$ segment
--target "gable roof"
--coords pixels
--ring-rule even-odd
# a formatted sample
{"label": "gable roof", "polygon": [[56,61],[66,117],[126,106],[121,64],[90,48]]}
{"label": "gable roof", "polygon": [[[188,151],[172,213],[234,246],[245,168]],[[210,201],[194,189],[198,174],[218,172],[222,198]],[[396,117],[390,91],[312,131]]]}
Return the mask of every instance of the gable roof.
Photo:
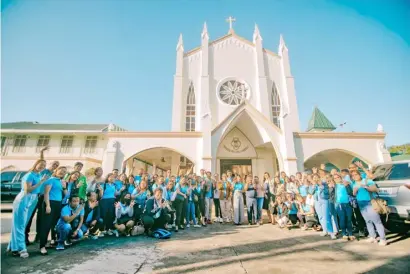
{"label": "gable roof", "polygon": [[[209,46],[211,46],[218,43],[231,37],[233,37],[241,41],[250,46],[254,47],[255,45],[254,43],[245,38],[238,35],[234,32],[231,32],[227,34],[214,40],[209,42]],[[184,57],[190,56],[191,55],[201,50],[201,46],[199,46],[195,48],[186,52],[184,55]],[[273,56],[278,57],[278,54],[274,53],[274,52],[267,49],[263,48],[263,52]]]}
{"label": "gable roof", "polygon": [[[21,130],[28,131],[92,131],[103,132],[108,131],[110,124],[43,124],[36,122],[14,122],[10,123],[1,123],[1,128],[3,132],[4,130],[11,131],[15,130],[17,131]],[[113,127],[113,131],[124,131],[126,130],[116,125],[112,125]]]}
{"label": "gable roof", "polygon": [[337,128],[330,122],[330,121],[316,106],[309,121],[307,130],[308,132],[316,130],[319,131],[331,131]]}

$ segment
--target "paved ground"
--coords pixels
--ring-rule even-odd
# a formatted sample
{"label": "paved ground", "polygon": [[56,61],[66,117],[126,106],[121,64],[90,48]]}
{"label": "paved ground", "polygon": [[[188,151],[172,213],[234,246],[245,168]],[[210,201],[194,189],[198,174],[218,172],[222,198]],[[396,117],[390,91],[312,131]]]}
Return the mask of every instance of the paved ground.
{"label": "paved ground", "polygon": [[2,273],[119,273],[276,273],[410,273],[410,236],[389,235],[388,247],[380,247],[374,244],[367,244],[362,241],[346,242],[320,237],[317,232],[295,230],[285,231],[267,224],[260,227],[237,226],[216,224],[203,228],[191,228],[173,235],[171,240],[156,240],[142,236],[127,238],[103,238],[95,241],[87,240],[61,252],[49,249],[49,255],[44,257],[39,255],[38,246],[29,246],[30,259],[14,258],[4,252],[9,238],[9,226],[11,214],[2,213],[2,250],[1,261]]}

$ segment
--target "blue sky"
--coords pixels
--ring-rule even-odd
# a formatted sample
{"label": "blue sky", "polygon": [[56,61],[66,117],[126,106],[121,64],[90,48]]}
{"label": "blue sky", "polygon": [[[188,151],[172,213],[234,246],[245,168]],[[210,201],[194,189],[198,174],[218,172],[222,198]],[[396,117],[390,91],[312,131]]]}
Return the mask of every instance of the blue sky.
{"label": "blue sky", "polygon": [[318,106],[335,125],[347,121],[344,131],[375,131],[380,122],[388,133],[387,145],[400,144],[410,141],[410,10],[410,1],[403,0],[321,1],[272,0],[268,1],[175,1],[87,0],[81,1],[3,0],[1,21],[2,71],[1,122],[22,121],[38,121],[42,123],[115,123],[130,130],[143,131],[168,131],[171,127],[173,76],[175,69],[175,49],[179,34],[183,34],[185,50],[199,46],[203,22],[207,22],[211,40],[226,34],[228,29],[225,19],[230,15],[236,17],[235,32],[251,41],[255,21],[261,31],[264,47],[277,52],[279,34],[283,34],[290,52],[292,74],[294,75],[302,129],[306,129],[314,105]]}

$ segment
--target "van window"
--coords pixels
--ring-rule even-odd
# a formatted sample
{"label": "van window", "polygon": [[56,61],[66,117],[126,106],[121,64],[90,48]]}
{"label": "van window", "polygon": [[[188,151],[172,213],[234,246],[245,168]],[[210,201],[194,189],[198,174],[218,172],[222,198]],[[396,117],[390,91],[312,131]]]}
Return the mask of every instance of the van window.
{"label": "van window", "polygon": [[2,172],[0,176],[1,176],[1,183],[4,183],[11,182],[18,172],[16,171],[4,171],[6,172]]}
{"label": "van window", "polygon": [[392,164],[386,164],[378,166],[377,166],[373,172],[374,176],[375,176],[373,180],[375,181],[396,180],[401,180],[410,179],[410,164],[408,163],[396,163]]}

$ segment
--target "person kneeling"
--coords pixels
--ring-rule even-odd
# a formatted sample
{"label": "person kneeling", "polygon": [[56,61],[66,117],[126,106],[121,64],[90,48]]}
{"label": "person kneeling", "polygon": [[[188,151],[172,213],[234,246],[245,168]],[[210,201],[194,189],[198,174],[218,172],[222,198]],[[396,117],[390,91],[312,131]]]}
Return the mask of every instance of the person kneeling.
{"label": "person kneeling", "polygon": [[98,204],[97,197],[97,193],[95,192],[88,192],[87,195],[87,202],[85,203],[84,212],[84,223],[82,226],[82,231],[87,231],[88,229],[88,237],[92,239],[98,239],[99,230],[102,226],[103,222],[98,220],[102,219],[100,217],[100,210]]}
{"label": "person kneeling", "polygon": [[162,197],[162,192],[163,192],[162,188],[157,188],[154,192],[154,196],[147,200],[146,206],[144,212],[142,219],[144,225],[145,231],[147,235],[151,235],[154,230],[159,228],[164,229],[166,224],[170,221],[171,217],[168,213],[169,207],[168,203]]}
{"label": "person kneeling", "polygon": [[[119,203],[118,201],[115,205],[115,211],[116,219],[114,223],[114,225],[117,231],[121,234],[126,236],[130,236],[130,233],[134,225],[133,217],[134,215],[134,207],[135,201],[131,201],[131,194],[127,193],[121,197]],[[120,235],[116,234],[118,238],[118,236]]]}
{"label": "person kneeling", "polygon": [[61,213],[61,217],[58,222],[56,228],[58,235],[58,244],[56,248],[58,250],[64,250],[64,246],[66,245],[68,246],[72,244],[70,240],[73,239],[81,239],[87,230],[84,231],[83,223],[84,213],[84,206],[80,204],[80,198],[76,195],[72,195],[69,199],[69,204],[63,207]]}

